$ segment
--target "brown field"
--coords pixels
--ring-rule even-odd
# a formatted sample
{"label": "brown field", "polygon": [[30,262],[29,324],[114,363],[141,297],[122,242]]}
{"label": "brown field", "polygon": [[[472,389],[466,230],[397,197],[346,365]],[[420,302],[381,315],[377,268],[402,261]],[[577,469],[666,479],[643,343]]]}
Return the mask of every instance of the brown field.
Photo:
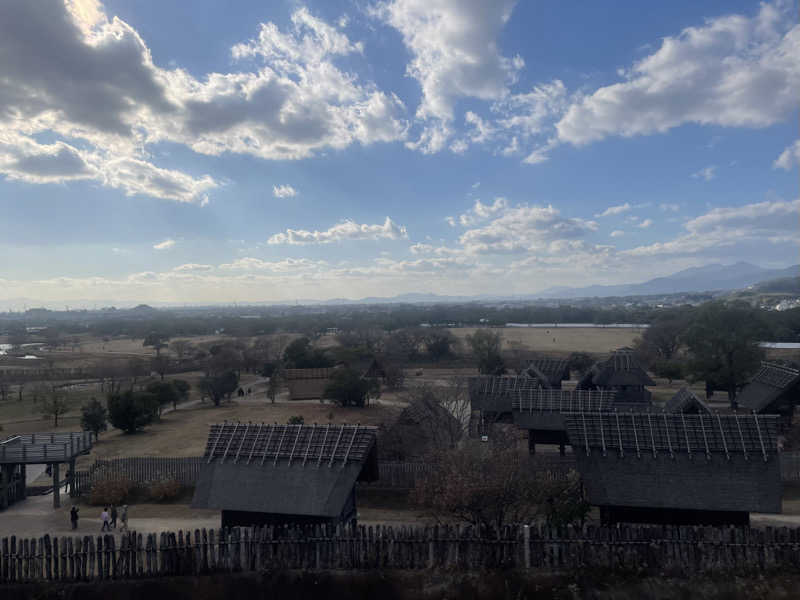
{"label": "brown field", "polygon": [[365,425],[379,425],[393,420],[401,408],[380,403],[364,408],[343,408],[327,403],[317,401],[297,402],[282,401],[272,404],[262,396],[257,399],[245,399],[241,402],[233,401],[218,407],[208,404],[196,405],[165,414],[160,422],[153,423],[137,434],[126,435],[117,430],[112,430],[101,435],[90,456],[83,459],[87,464],[93,462],[95,458],[113,458],[129,456],[199,456],[204,452],[209,425],[229,421],[277,423],[286,423],[291,416],[302,415],[306,423],[359,423]]}
{"label": "brown field", "polygon": [[[503,348],[507,350],[512,348],[512,343],[521,343],[527,350],[554,355],[564,355],[574,352],[587,352],[593,354],[604,354],[618,348],[631,345],[634,339],[640,336],[643,330],[639,329],[624,329],[595,327],[589,328],[562,328],[545,329],[539,328],[493,328],[492,330],[501,333],[503,340]],[[450,329],[462,341],[468,335],[474,334],[477,328],[464,327]]]}

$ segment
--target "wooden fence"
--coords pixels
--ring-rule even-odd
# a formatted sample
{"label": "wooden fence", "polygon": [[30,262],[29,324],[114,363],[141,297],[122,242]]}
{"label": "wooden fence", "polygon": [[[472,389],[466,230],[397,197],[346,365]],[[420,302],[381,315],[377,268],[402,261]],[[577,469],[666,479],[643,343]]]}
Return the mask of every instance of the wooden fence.
{"label": "wooden fence", "polygon": [[274,527],[184,531],[144,535],[133,532],[115,535],[1,539],[0,583],[51,580],[87,580],[120,579],[276,569],[442,569],[465,570],[514,568],[558,571],[581,569],[669,573],[720,572],[752,573],[777,569],[784,570],[800,568],[800,529],[629,526],[617,528],[559,528],[544,526],[505,527],[502,531],[482,531],[467,527],[399,527],[380,526],[283,528]]}

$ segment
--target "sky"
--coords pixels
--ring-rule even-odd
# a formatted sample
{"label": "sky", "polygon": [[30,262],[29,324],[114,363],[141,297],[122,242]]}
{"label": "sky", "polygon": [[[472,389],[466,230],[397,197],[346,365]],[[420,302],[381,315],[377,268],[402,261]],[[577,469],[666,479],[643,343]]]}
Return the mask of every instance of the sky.
{"label": "sky", "polygon": [[388,296],[411,292],[463,295],[530,294],[550,287],[638,282],[694,266],[743,260],[770,268],[800,263],[799,175],[800,31],[797,2],[691,2],[488,0],[346,0],[302,1],[126,0],[3,0],[0,10],[0,301],[6,307],[257,302]]}

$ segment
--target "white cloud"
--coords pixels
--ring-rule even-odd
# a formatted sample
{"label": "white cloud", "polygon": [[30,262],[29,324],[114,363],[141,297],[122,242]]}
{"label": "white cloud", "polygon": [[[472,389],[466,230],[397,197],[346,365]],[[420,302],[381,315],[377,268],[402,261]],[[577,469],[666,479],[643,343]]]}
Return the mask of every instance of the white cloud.
{"label": "white cloud", "polygon": [[[208,175],[198,177],[152,165],[146,149],[149,144],[167,141],[185,145],[197,152],[216,155],[226,152],[248,154],[267,159],[298,159],[329,149],[404,139],[407,126],[402,101],[334,65],[334,58],[362,52],[362,45],[301,8],[294,12],[286,32],[266,22],[256,39],[233,46],[232,55],[244,65],[230,73],[207,73],[200,81],[181,69],[164,69],[155,65],[146,44],[137,31],[119,18],[108,19],[98,1],[71,0],[67,3],[6,0],[0,10],[0,133],[0,174],[36,183],[64,182],[73,179],[93,179],[131,195],[140,194],[183,202],[206,203],[208,191],[219,185]],[[44,132],[57,140],[49,145],[38,144],[33,137]]]}
{"label": "white cloud", "polygon": [[775,161],[773,164],[773,168],[780,168],[789,171],[795,166],[800,165],[800,140],[796,140],[795,143],[787,147]]}
{"label": "white cloud", "polygon": [[327,265],[327,261],[316,261],[305,258],[288,258],[278,261],[265,261],[257,258],[249,257],[243,257],[230,263],[218,265],[221,270],[234,271],[263,271],[281,273],[312,269],[316,269],[321,267]]}
{"label": "white cloud", "polygon": [[625,232],[622,230],[615,230],[610,233],[610,237],[615,238],[624,236]]}
{"label": "white cloud", "polygon": [[290,185],[287,184],[283,185],[279,185],[273,186],[273,196],[277,198],[281,198],[294,197],[298,195],[298,192]]}
{"label": "white cloud", "polygon": [[765,127],[788,118],[796,111],[800,88],[800,32],[791,3],[763,2],[756,16],[729,15],[707,20],[703,26],[685,28],[678,36],[666,36],[656,52],[635,63],[627,72],[626,81],[603,87],[575,102],[556,126],[560,140],[577,145],[585,144],[612,135],[632,136],[663,132],[686,123],[732,127]]}
{"label": "white cloud", "polygon": [[651,227],[654,223],[652,219],[647,218],[640,222],[637,226],[637,227],[645,229]]}
{"label": "white cloud", "polygon": [[465,231],[459,238],[459,242],[468,253],[477,254],[508,253],[520,253],[529,251],[558,250],[558,244],[582,244],[581,238],[597,229],[597,222],[580,219],[562,217],[557,209],[552,206],[538,206],[520,205],[515,207],[507,207],[499,215],[484,226]]}
{"label": "white cloud", "polygon": [[[507,209],[509,205],[507,199],[503,197],[497,197],[492,204],[483,204],[480,200],[476,200],[472,208],[465,213],[459,216],[458,221],[462,226],[466,227],[487,219]],[[455,225],[455,220],[452,224]]]}
{"label": "white cloud", "polygon": [[601,212],[602,213],[595,214],[595,217],[604,217],[621,214],[630,211],[632,207],[629,203],[625,203],[621,205],[610,206]]}
{"label": "white cloud", "polygon": [[172,271],[180,273],[189,273],[206,272],[211,271],[215,268],[210,265],[204,264],[190,263],[186,263],[173,268]]}
{"label": "white cloud", "polygon": [[792,244],[797,251],[797,214],[800,209],[800,199],[792,201],[768,201],[736,207],[718,207],[690,220],[684,225],[686,232],[672,240],[638,247],[620,253],[628,257],[680,255],[691,255],[714,249],[727,248],[747,243]]}
{"label": "white cloud", "polygon": [[691,177],[695,179],[702,179],[707,182],[714,179],[717,167],[712,165],[713,166],[707,166],[692,174]]}
{"label": "white cloud", "polygon": [[153,245],[153,249],[158,250],[165,250],[170,249],[176,245],[176,241],[170,238],[163,241],[159,243]]}
{"label": "white cloud", "polygon": [[680,205],[673,203],[662,203],[658,205],[660,210],[666,212],[678,212],[680,209]]}
{"label": "white cloud", "polygon": [[502,99],[508,92],[508,86],[515,82],[518,72],[524,64],[520,57],[509,58],[501,54],[496,40],[514,8],[516,0],[498,0],[490,2],[464,2],[460,0],[392,0],[379,4],[372,10],[373,14],[400,32],[413,58],[407,67],[407,73],[418,81],[422,90],[422,100],[416,111],[417,119],[429,121],[419,139],[411,146],[425,152],[437,152],[443,148],[451,134],[448,124],[454,119],[454,106],[459,98],[475,98],[488,101]]}
{"label": "white cloud", "polygon": [[394,240],[408,238],[406,228],[395,223],[387,216],[383,224],[359,224],[351,220],[344,221],[324,231],[314,231],[295,229],[287,229],[285,233],[275,234],[268,239],[268,244],[290,244],[294,245],[331,243],[348,240],[368,240],[389,239]]}

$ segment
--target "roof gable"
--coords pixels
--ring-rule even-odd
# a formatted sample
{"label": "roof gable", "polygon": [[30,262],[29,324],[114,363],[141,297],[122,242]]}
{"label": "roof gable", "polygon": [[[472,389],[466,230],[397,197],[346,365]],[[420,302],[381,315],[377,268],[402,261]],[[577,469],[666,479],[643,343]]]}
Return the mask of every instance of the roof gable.
{"label": "roof gable", "polygon": [[768,408],[776,399],[796,386],[800,385],[800,371],[777,363],[762,362],[761,368],[751,380],[743,389],[738,398],[739,403],[744,407],[755,412],[761,412]]}
{"label": "roof gable", "polygon": [[711,410],[707,403],[695,395],[692,391],[683,386],[665,405],[664,410],[669,413],[685,413],[702,412],[706,414],[711,414]]}

